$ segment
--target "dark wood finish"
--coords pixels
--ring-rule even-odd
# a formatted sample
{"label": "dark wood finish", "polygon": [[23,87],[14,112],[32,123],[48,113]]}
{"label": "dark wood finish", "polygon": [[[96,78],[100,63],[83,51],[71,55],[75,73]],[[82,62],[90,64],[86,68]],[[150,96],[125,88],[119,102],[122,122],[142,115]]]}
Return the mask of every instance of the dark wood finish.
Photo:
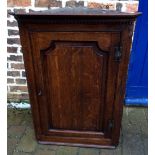
{"label": "dark wood finish", "polygon": [[140,13],[131,14],[89,9],[60,9],[49,12],[44,12],[24,14],[13,14],[18,21],[26,71],[31,104],[32,108],[36,137],[39,142],[45,144],[57,144],[83,146],[96,147],[111,147],[116,146],[119,142],[123,102],[125,91],[125,84],[130,51],[132,32],[135,19]]}

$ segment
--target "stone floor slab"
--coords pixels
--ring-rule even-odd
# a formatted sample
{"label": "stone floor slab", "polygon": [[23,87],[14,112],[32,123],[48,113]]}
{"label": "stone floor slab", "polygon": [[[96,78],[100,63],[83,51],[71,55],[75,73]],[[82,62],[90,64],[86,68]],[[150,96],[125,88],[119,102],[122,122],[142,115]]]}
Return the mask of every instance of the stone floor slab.
{"label": "stone floor slab", "polygon": [[148,138],[144,138],[143,141],[143,146],[145,155],[148,155]]}
{"label": "stone floor slab", "polygon": [[76,147],[63,146],[59,146],[56,151],[56,155],[77,155],[78,148]]}
{"label": "stone floor slab", "polygon": [[10,126],[15,125],[13,126],[18,125],[20,125],[23,119],[24,119],[23,110],[22,111],[18,110],[13,109],[15,110],[8,109],[7,116],[7,120],[8,126]]}
{"label": "stone floor slab", "polygon": [[144,131],[145,129],[146,131],[147,122],[146,124],[145,114],[143,110],[144,109],[138,108],[128,108],[124,109],[124,110],[122,131],[123,136],[122,153],[124,155],[145,155],[144,145],[143,136],[141,135],[145,134]]}
{"label": "stone floor slab", "polygon": [[127,154],[132,155],[145,155],[143,146],[143,142],[141,140],[141,136],[137,134],[138,135],[134,135],[126,134],[127,135],[123,135],[123,147],[122,145],[123,152],[122,150],[123,155],[129,155]]}
{"label": "stone floor slab", "polygon": [[33,128],[32,114],[30,110],[28,111],[26,111],[24,115],[24,120],[22,120],[21,125],[26,126]]}
{"label": "stone floor slab", "polygon": [[19,152],[14,151],[13,154],[14,155],[34,155],[31,153]]}
{"label": "stone floor slab", "polygon": [[12,138],[10,137],[17,138],[21,138],[22,134],[23,135],[26,128],[25,126],[21,126],[17,125],[19,126],[12,126],[9,128],[7,133],[8,137],[9,137]]}
{"label": "stone floor slab", "polygon": [[22,137],[20,142],[19,143],[18,147],[15,149],[18,150],[20,152],[26,152],[27,153],[28,152],[29,153],[34,151],[37,144],[34,134],[34,130],[28,127],[26,130],[25,135]]}
{"label": "stone floor slab", "polygon": [[35,155],[56,155],[55,151],[47,150],[38,149],[34,154]]}
{"label": "stone floor slab", "polygon": [[38,144],[37,147],[39,149],[43,149],[41,150],[45,149],[43,150],[49,150],[53,151],[57,150],[59,146],[57,145],[48,145]]}
{"label": "stone floor slab", "polygon": [[7,143],[7,155],[12,155],[18,142],[18,139],[16,138],[8,138]]}
{"label": "stone floor slab", "polygon": [[90,148],[80,148],[79,150],[79,154],[77,155],[99,155],[100,151],[100,149]]}

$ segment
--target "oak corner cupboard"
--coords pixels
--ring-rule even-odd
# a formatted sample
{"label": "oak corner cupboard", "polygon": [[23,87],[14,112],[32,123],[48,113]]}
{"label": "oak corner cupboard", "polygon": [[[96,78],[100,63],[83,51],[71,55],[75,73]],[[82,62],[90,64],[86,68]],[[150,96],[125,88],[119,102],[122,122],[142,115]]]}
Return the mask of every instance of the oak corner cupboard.
{"label": "oak corner cupboard", "polygon": [[36,139],[43,144],[55,144],[104,148],[107,147],[112,148],[118,145],[120,132],[126,78],[129,59],[133,28],[135,20],[140,13],[124,13],[113,11],[108,11],[97,9],[78,8],[74,9],[68,8],[62,8],[52,10],[28,13],[12,13],[18,22],[26,72],[31,105],[36,136]]}

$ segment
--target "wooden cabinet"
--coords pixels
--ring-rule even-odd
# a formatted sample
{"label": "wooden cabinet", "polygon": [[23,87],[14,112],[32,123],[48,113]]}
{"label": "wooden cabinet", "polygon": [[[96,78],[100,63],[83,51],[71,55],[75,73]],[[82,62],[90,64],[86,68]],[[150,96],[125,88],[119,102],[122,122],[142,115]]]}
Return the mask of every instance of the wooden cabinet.
{"label": "wooden cabinet", "polygon": [[39,142],[45,144],[56,144],[100,147],[113,147],[117,145],[119,141],[123,102],[125,90],[125,85],[130,49],[133,27],[134,22],[139,13],[130,14],[99,10],[82,8],[72,9],[60,9],[51,11],[37,12],[24,14],[18,13],[14,15],[18,22],[23,52],[28,84],[36,137]]}

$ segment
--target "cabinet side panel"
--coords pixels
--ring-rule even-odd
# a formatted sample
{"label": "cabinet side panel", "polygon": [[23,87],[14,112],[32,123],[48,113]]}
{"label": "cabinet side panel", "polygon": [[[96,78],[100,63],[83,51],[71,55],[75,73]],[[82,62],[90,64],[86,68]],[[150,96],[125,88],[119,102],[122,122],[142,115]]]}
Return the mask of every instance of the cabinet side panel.
{"label": "cabinet side panel", "polygon": [[36,87],[34,67],[33,63],[32,54],[32,46],[30,41],[30,37],[28,27],[26,24],[18,22],[19,30],[20,34],[20,38],[22,47],[23,56],[25,69],[28,86],[28,89],[30,101],[33,118],[34,125],[36,137],[39,138],[39,136],[41,133],[42,132],[40,126],[40,118],[39,111],[38,100],[36,94]]}
{"label": "cabinet side panel", "polygon": [[117,83],[116,88],[117,96],[116,94],[114,105],[114,121],[115,123],[113,132],[112,137],[113,145],[118,145],[119,141],[121,125],[122,116],[123,110],[123,106],[125,95],[125,90],[127,77],[127,73],[129,61],[131,45],[132,41],[133,25],[134,24],[129,24],[131,25],[124,25],[124,28],[121,34],[121,39],[120,46],[122,46],[122,56],[121,60],[119,64],[119,68],[117,77],[116,82]]}

